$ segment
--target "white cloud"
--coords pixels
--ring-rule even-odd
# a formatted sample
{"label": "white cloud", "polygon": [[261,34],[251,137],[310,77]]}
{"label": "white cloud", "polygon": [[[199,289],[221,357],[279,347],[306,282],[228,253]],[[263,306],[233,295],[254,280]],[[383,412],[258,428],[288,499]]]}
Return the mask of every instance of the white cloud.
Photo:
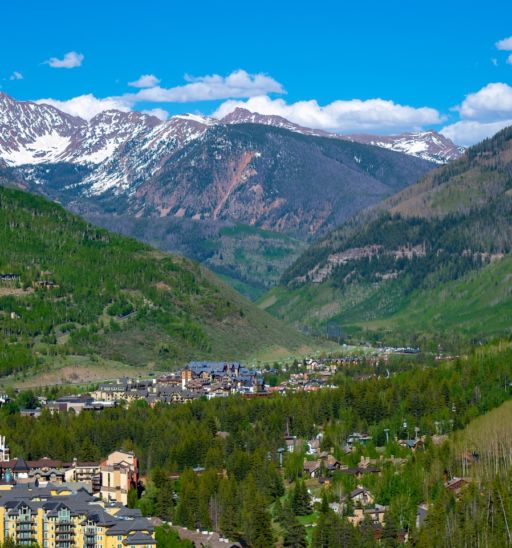
{"label": "white cloud", "polygon": [[160,79],[158,79],[155,75],[151,74],[145,74],[147,75],[142,75],[136,80],[132,82],[129,82],[128,86],[139,88],[150,88],[156,86],[160,83]]}
{"label": "white cloud", "polygon": [[469,146],[479,142],[488,137],[491,137],[502,129],[508,126],[512,126],[512,119],[492,122],[481,122],[473,120],[463,120],[447,126],[439,132],[454,142],[463,146]]}
{"label": "white cloud", "polygon": [[9,79],[12,80],[23,80],[23,76],[21,72],[17,71],[14,71],[10,77]]}
{"label": "white cloud", "polygon": [[136,93],[125,97],[134,102],[173,102],[182,103],[200,101],[219,100],[231,98],[246,98],[269,93],[285,93],[282,85],[272,78],[262,73],[250,74],[243,70],[237,70],[225,77],[218,75],[211,75],[199,77],[185,76],[187,84],[170,88],[163,88],[159,86],[143,89]]}
{"label": "white cloud", "polygon": [[288,103],[282,99],[272,99],[267,96],[257,96],[244,101],[229,100],[223,103],[213,115],[220,119],[238,107],[246,108],[252,112],[270,115],[278,115],[300,125],[312,128],[343,133],[370,132],[396,132],[418,130],[427,125],[442,123],[442,117],[437,110],[427,107],[418,108],[397,104],[392,101],[380,99],[361,100],[357,99],[349,100],[338,100],[321,107],[316,100],[300,101],[293,103]]}
{"label": "white cloud", "polygon": [[[283,87],[273,79],[263,74],[250,74],[242,70],[238,70],[225,77],[215,75],[196,78],[186,77],[188,83],[182,86],[166,89],[156,86],[150,88],[142,89],[135,93],[129,93],[119,96],[98,98],[91,94],[83,95],[67,100],[60,100],[49,98],[36,100],[36,102],[50,104],[67,113],[86,119],[90,119],[100,112],[113,109],[124,111],[132,110],[138,103],[159,102],[189,102],[224,99],[232,97],[250,97],[255,94],[266,92],[284,92]],[[168,118],[168,113],[161,107],[144,111],[163,119]],[[144,75],[145,78],[153,75]]]}
{"label": "white cloud", "polygon": [[459,113],[461,120],[442,128],[441,133],[458,144],[466,146],[474,144],[493,135],[505,127],[512,125],[512,87],[507,84],[498,82],[488,84],[476,92],[468,94],[462,102],[453,109]]}
{"label": "white cloud", "polygon": [[163,121],[167,120],[168,116],[169,118],[169,114],[166,110],[159,108],[155,108],[153,109],[143,110],[142,112],[149,115],[154,116],[158,118]]}
{"label": "white cloud", "polygon": [[512,36],[507,38],[506,38],[497,42],[496,45],[497,49],[507,51],[512,51]]}
{"label": "white cloud", "polygon": [[491,83],[474,93],[468,94],[462,103],[455,108],[460,114],[463,119],[477,120],[484,122],[490,122],[512,118],[512,87],[504,83]]}
{"label": "white cloud", "polygon": [[84,55],[75,51],[71,51],[66,53],[62,59],[57,58],[53,57],[44,62],[53,68],[64,68],[69,69],[79,67],[81,66],[84,59]]}
{"label": "white cloud", "polygon": [[84,119],[89,120],[102,111],[115,109],[125,112],[131,110],[132,104],[124,100],[120,97],[98,98],[91,94],[87,94],[63,101],[52,99],[41,99],[35,102],[40,103],[49,104],[68,114],[80,117]]}

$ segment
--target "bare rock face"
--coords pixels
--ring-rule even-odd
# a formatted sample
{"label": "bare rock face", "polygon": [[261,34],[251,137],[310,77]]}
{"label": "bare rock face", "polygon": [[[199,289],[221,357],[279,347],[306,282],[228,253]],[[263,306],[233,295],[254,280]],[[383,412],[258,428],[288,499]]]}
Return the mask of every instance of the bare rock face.
{"label": "bare rock face", "polygon": [[[126,200],[128,210],[139,217],[182,217],[200,220],[229,220],[308,238],[320,233],[346,219],[366,205],[373,204],[416,180],[433,166],[429,162],[377,148],[337,139],[308,136],[271,126],[250,123],[230,125],[220,124],[211,127],[201,136],[175,152],[151,178],[140,184]],[[111,197],[105,197],[112,204],[115,200]]]}

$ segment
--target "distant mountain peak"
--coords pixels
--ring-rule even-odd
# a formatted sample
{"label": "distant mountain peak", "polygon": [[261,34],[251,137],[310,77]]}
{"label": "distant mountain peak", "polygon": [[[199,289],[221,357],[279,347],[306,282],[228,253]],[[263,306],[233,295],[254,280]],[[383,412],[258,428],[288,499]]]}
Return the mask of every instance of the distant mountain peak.
{"label": "distant mountain peak", "polygon": [[278,115],[270,115],[253,112],[241,107],[237,107],[230,113],[221,119],[219,123],[228,125],[241,124],[245,124],[247,123],[265,125],[287,129],[299,133],[307,135],[332,137],[336,137],[336,135],[319,130],[304,127],[294,123],[285,118]]}
{"label": "distant mountain peak", "polygon": [[[445,163],[461,156],[464,150],[436,131],[430,130],[389,136],[367,135],[341,135],[299,125],[279,115],[261,114],[239,106],[220,120],[197,114],[178,114],[163,122],[154,116],[140,112],[112,110],[103,111],[88,121],[65,113],[51,105],[26,101],[19,101],[0,91],[0,159],[9,166],[32,164],[64,162],[97,165],[110,161],[108,187],[117,185],[121,180],[132,179],[131,166],[136,166],[137,177],[141,176],[143,169],[149,168],[151,172],[163,162],[159,155],[183,145],[200,136],[211,127],[222,125],[247,124],[256,124],[280,128],[306,135],[348,140],[381,147],[439,163]],[[111,160],[115,153],[122,150],[123,155],[129,154],[133,160],[127,161],[123,158],[117,158],[115,164],[125,166],[116,176]],[[123,146],[137,141],[144,160],[136,158],[137,152]]]}
{"label": "distant mountain peak", "polygon": [[301,134],[349,140],[388,149],[418,157],[441,164],[459,158],[464,152],[464,148],[456,145],[449,139],[434,130],[419,131],[387,136],[364,134],[356,134],[350,135],[331,133],[322,130],[303,127],[277,115],[263,115],[238,106],[232,112],[221,119],[220,124],[240,124],[249,123],[267,125],[284,128]]}
{"label": "distant mountain peak", "polygon": [[233,111],[221,119],[220,122],[224,124],[232,124],[251,123],[267,125],[284,126],[291,126],[295,128],[299,128],[301,127],[291,122],[285,118],[277,115],[266,115],[250,111],[250,110],[240,107],[236,107]]}

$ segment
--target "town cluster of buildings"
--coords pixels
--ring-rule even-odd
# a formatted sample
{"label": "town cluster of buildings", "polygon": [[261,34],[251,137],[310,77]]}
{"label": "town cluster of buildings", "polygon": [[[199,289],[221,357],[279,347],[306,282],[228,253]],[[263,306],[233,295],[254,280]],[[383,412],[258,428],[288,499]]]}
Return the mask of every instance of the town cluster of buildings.
{"label": "town cluster of buildings", "polygon": [[250,370],[237,362],[192,362],[179,371],[155,378],[147,380],[123,378],[113,382],[101,384],[90,396],[97,402],[108,404],[112,402],[144,400],[153,405],[159,402],[164,403],[185,403],[201,397],[211,398],[224,397],[234,394],[241,394],[249,397],[267,394],[263,378],[260,372],[255,370]]}
{"label": "town cluster of buildings", "polygon": [[[64,412],[100,411],[117,405],[122,402],[145,401],[152,406],[158,403],[186,403],[202,397],[210,398],[225,397],[236,393],[248,398],[271,395],[265,385],[262,373],[257,370],[251,370],[236,362],[192,362],[180,370],[157,377],[147,379],[123,377],[114,381],[100,384],[97,389],[90,393],[64,396],[54,400],[38,397],[38,406],[33,409],[21,409],[20,414],[36,418],[46,409],[53,413]],[[7,395],[0,395],[0,406],[9,400]]]}
{"label": "town cluster of buildings", "polygon": [[[54,412],[73,411],[77,413],[84,411],[98,411],[115,406],[122,402],[145,401],[152,406],[158,403],[187,403],[204,396],[208,399],[238,394],[248,398],[302,391],[316,391],[327,388],[336,388],[331,379],[340,368],[360,363],[362,358],[358,356],[345,356],[337,358],[307,359],[294,368],[285,366],[283,370],[287,375],[286,379],[276,386],[266,386],[262,371],[245,367],[238,362],[215,362],[203,361],[191,362],[180,370],[156,377],[143,379],[124,377],[113,381],[100,384],[97,389],[87,394],[63,396],[55,400],[49,400],[39,396],[39,406],[34,409],[22,409],[21,414],[34,417],[39,417],[44,408]],[[364,359],[368,362],[378,362],[379,357],[371,356]],[[0,405],[9,398],[4,394],[0,399]],[[276,370],[266,370],[268,374]]]}

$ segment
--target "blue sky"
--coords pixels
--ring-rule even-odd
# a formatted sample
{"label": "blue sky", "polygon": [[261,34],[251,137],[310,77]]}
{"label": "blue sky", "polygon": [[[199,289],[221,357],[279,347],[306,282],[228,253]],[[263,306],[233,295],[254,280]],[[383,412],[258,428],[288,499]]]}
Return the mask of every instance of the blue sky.
{"label": "blue sky", "polygon": [[[305,125],[341,132],[373,132],[388,133],[434,127],[463,144],[474,142],[512,121],[512,39],[512,2],[489,0],[474,9],[468,1],[369,0],[300,2],[260,0],[256,3],[221,1],[145,1],[90,0],[86,2],[40,1],[11,2],[2,7],[0,58],[0,83],[2,90],[18,99],[48,99],[64,110],[87,117],[106,107],[155,111],[160,117],[189,111],[220,115],[244,103],[252,109],[283,115]],[[144,75],[155,76],[139,83],[150,87],[129,86]]]}

